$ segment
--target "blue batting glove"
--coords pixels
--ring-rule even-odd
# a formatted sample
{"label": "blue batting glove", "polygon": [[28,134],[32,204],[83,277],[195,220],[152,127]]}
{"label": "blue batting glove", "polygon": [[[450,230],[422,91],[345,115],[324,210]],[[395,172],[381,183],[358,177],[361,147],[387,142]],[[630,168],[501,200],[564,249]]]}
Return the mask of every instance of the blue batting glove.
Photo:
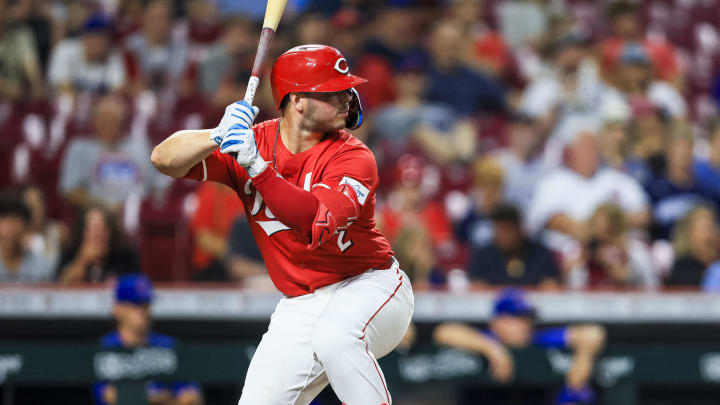
{"label": "blue batting glove", "polygon": [[[225,131],[222,132],[222,140],[220,144],[220,152],[228,154],[236,154],[236,159],[238,163],[246,169],[250,177],[254,177],[263,171],[267,166],[266,162],[260,156],[257,147],[254,132],[252,129],[252,123],[258,110],[249,110],[249,104],[244,101],[235,104],[240,104],[241,109],[240,114],[236,114],[235,110],[231,108],[229,112],[231,117],[237,121]],[[251,117],[244,113],[247,111],[253,111]]]}
{"label": "blue batting glove", "polygon": [[223,117],[219,125],[215,128],[211,130],[211,139],[216,145],[221,146],[224,137],[233,126],[239,125],[247,129],[250,129],[259,111],[258,107],[252,106],[246,101],[242,100],[227,106]]}

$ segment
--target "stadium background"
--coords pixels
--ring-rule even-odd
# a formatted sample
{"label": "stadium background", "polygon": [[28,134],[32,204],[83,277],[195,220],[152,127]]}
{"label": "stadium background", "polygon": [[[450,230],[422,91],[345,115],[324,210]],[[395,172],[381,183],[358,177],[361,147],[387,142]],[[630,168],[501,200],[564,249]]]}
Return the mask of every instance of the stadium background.
{"label": "stadium background", "polygon": [[[509,284],[529,290],[541,326],[596,322],[607,328],[607,346],[598,358],[592,383],[600,404],[720,404],[720,243],[716,213],[720,199],[720,135],[717,113],[720,96],[720,2],[715,0],[609,1],[557,0],[400,0],[392,1],[290,0],[269,59],[296,45],[314,42],[336,46],[348,57],[352,72],[371,80],[359,89],[367,116],[364,127],[354,133],[375,151],[380,171],[377,220],[416,287],[415,343],[381,361],[397,404],[473,404],[468,391],[527,393],[531,403],[552,403],[568,361],[562,351],[531,349],[516,351],[517,376],[510,385],[491,382],[484,359],[433,345],[432,329],[443,320],[460,320],[483,326],[490,320],[495,292]],[[174,375],[200,382],[207,405],[236,402],[249,358],[277,298],[250,243],[241,208],[227,188],[161,177],[148,163],[152,147],[177,129],[215,127],[226,105],[242,97],[256,47],[264,1],[0,0],[0,163],[3,206],[21,200],[31,213],[25,231],[1,234],[3,263],[10,263],[14,245],[23,247],[22,275],[0,274],[0,404],[89,404],[97,337],[111,330],[112,285],[117,275],[141,270],[156,282],[155,329],[180,339]],[[538,240],[537,249],[550,249],[552,262],[534,263],[521,256],[500,264],[486,259],[498,256],[498,236]],[[262,120],[276,116],[267,81],[263,81],[256,97]],[[575,182],[573,175],[598,173],[595,159],[620,182]],[[521,212],[522,237],[500,225],[513,224],[513,212]],[[337,403],[328,390],[317,403]],[[558,226],[557,215],[572,220]],[[609,195],[603,201],[587,195]]]}

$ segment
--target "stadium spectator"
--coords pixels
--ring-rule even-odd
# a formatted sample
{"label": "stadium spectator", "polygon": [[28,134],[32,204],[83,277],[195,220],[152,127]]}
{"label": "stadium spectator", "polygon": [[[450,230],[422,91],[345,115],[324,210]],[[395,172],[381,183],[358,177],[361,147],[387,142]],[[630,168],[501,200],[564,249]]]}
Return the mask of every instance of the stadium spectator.
{"label": "stadium spectator", "polygon": [[71,38],[81,35],[84,25],[91,16],[97,9],[97,4],[83,0],[69,0],[65,2],[54,2],[56,9],[58,23],[60,31],[59,38]]}
{"label": "stadium spectator", "polygon": [[295,26],[294,41],[299,44],[321,44],[328,43],[330,32],[330,24],[329,19],[319,14],[311,13],[307,13],[300,16],[296,22]]}
{"label": "stadium spectator", "polygon": [[485,1],[467,0],[453,0],[450,5],[448,12],[449,16],[457,20],[465,33],[472,41],[472,56],[469,61],[481,70],[488,72],[497,77],[505,79],[514,79],[515,67],[513,57],[510,49],[504,38],[486,22],[489,12]]}
{"label": "stadium spectator", "polygon": [[44,257],[54,270],[57,266],[60,257],[60,252],[64,243],[68,237],[68,230],[64,223],[60,222],[48,217],[46,201],[42,190],[36,187],[30,186],[23,191],[22,197],[31,214],[30,219],[27,238],[27,244],[29,249],[39,256]]}
{"label": "stadium spectator", "polygon": [[205,59],[207,50],[207,46],[215,42],[221,34],[222,29],[218,12],[215,2],[202,0],[187,0],[185,3],[187,14],[185,24],[186,33],[190,47],[190,60],[197,61],[201,61]]}
{"label": "stadium spectator", "polygon": [[608,166],[621,171],[626,171],[631,150],[630,123],[632,110],[629,104],[622,102],[606,103],[600,111],[600,116],[601,126],[598,139],[603,163]]}
{"label": "stadium spectator", "polygon": [[18,12],[12,11],[32,33],[33,35],[40,66],[40,71],[44,73],[47,69],[51,47],[55,45],[59,37],[57,24],[55,19],[56,15],[56,10],[50,2],[39,0],[17,0],[8,2],[11,6],[20,11]]}
{"label": "stadium spectator", "polygon": [[[587,39],[575,33],[564,33],[546,46],[545,54],[546,64],[545,68],[523,92],[520,104],[521,110],[537,119],[541,134],[551,137],[553,141],[563,143],[558,138],[564,136],[565,128],[575,117],[598,116],[607,104],[623,104],[622,95],[615,89],[607,85],[600,79],[586,43]],[[548,153],[554,153],[551,149]]]}
{"label": "stadium spectator", "polygon": [[[100,338],[100,347],[106,351],[116,350],[120,351],[135,350],[141,348],[160,348],[174,350],[177,342],[172,337],[151,331],[152,316],[150,307],[153,297],[153,289],[150,280],[143,275],[135,274],[129,274],[121,277],[116,282],[114,295],[113,316],[117,323],[117,329],[105,335]],[[203,401],[202,391],[198,383],[182,381],[171,382],[148,381],[145,385],[147,403],[155,405],[201,405]],[[115,405],[123,394],[123,386],[113,384],[109,382],[98,382],[93,385],[93,395],[96,405]]]}
{"label": "stadium spectator", "polygon": [[622,48],[619,58],[618,65],[612,82],[624,95],[629,101],[638,98],[646,98],[661,109],[663,113],[673,118],[682,119],[687,116],[687,107],[686,102],[681,93],[668,82],[654,79],[652,72],[652,61],[646,50],[641,45],[629,44]]}
{"label": "stadium spectator", "polygon": [[190,224],[194,242],[194,250],[192,260],[194,278],[207,281],[219,281],[228,279],[223,261],[228,252],[228,238],[231,229],[237,217],[244,214],[242,202],[238,199],[236,193],[222,184],[210,182],[204,182],[198,187],[196,194],[198,204]]}
{"label": "stadium spectator", "polygon": [[201,64],[199,70],[199,82],[202,93],[206,95],[214,95],[220,86],[238,86],[238,82],[247,80],[252,64],[252,59],[257,46],[253,32],[253,27],[250,21],[241,17],[234,17],[225,23],[221,37],[209,51],[207,57]]}
{"label": "stadium spectator", "polygon": [[720,231],[717,224],[717,217],[715,209],[709,206],[700,205],[688,212],[686,216],[680,221],[676,227],[673,243],[675,252],[675,259],[671,271],[664,284],[668,286],[677,286],[698,288],[702,286],[709,290],[718,290],[717,268],[720,257]]}
{"label": "stadium spectator", "polygon": [[391,67],[396,65],[406,58],[415,54],[420,50],[419,45],[412,36],[417,21],[412,9],[402,6],[399,2],[385,9],[383,13],[378,13],[373,21],[369,25],[370,32],[369,37],[364,45],[364,52],[368,54],[377,56],[385,60]]}
{"label": "stadium spectator", "polygon": [[73,239],[62,255],[58,269],[58,281],[63,284],[74,284],[86,282],[101,282],[126,273],[136,272],[139,268],[136,252],[125,246],[114,216],[99,208],[90,208],[76,221],[71,234]]}
{"label": "stadium spectator", "polygon": [[9,196],[0,196],[0,283],[19,283],[23,284],[51,282],[53,278],[52,264],[47,261],[45,257],[36,254],[27,247],[26,239],[31,225],[31,211],[22,200]]}
{"label": "stadium spectator", "polygon": [[665,148],[665,169],[650,176],[644,186],[653,204],[654,224],[653,234],[656,238],[669,239],[673,225],[701,202],[707,202],[716,206],[720,200],[716,190],[716,186],[709,186],[705,183],[696,181],[693,169],[694,161],[693,151],[694,145],[694,138],[691,127],[687,124],[682,122],[676,122],[671,125]]}
{"label": "stadium spectator", "polygon": [[490,216],[494,209],[503,201],[506,176],[501,165],[491,157],[477,159],[472,168],[473,172],[473,186],[469,192],[470,202],[466,210],[459,218],[455,226],[455,234],[460,242],[469,244],[475,249],[479,249],[489,244],[493,238],[493,227]]}
{"label": "stadium spectator", "polygon": [[501,292],[494,302],[493,316],[486,331],[473,326],[457,323],[442,323],[433,330],[433,339],[435,343],[477,353],[488,359],[489,363],[490,373],[495,380],[504,383],[510,382],[515,374],[513,360],[510,350],[528,347],[570,349],[573,353],[572,362],[565,378],[565,386],[559,395],[556,404],[570,404],[589,403],[594,395],[588,385],[592,374],[596,355],[602,350],[605,344],[605,331],[602,326],[594,324],[548,328],[538,328],[535,324],[535,311],[520,291],[509,289]]}
{"label": "stadium spectator", "polygon": [[120,43],[124,42],[128,35],[132,34],[140,28],[142,24],[142,18],[144,11],[144,0],[125,0],[118,3],[114,14],[113,15],[113,41]]}
{"label": "stadium spectator", "polygon": [[497,24],[502,36],[513,49],[520,49],[526,46],[538,46],[537,41],[545,35],[549,24],[548,19],[548,13],[541,3],[525,0],[518,1],[507,1],[499,2],[496,6]]}
{"label": "stadium spectator", "polygon": [[630,176],[617,170],[601,166],[599,146],[593,126],[583,122],[578,122],[574,129],[575,138],[569,141],[566,151],[567,165],[545,175],[538,184],[528,212],[527,220],[530,231],[534,233],[546,229],[545,238],[550,247],[566,254],[573,250],[577,254],[582,248],[575,243],[582,245],[589,241],[590,232],[587,222],[599,205],[608,202],[616,202],[626,215],[631,229],[641,229],[646,226],[649,220],[649,211],[647,197],[641,186]]}
{"label": "stadium spectator", "polygon": [[417,42],[417,34],[415,30],[416,22],[415,14],[407,7],[392,6],[377,14],[369,25],[368,37],[363,46],[363,54],[357,61],[356,74],[368,79],[368,82],[359,88],[363,101],[363,105],[370,111],[394,99],[395,95],[393,91],[394,79],[394,73],[393,68],[403,60],[422,51]]}
{"label": "stadium spectator", "polygon": [[82,33],[79,38],[72,37],[64,39],[56,45],[51,55],[48,73],[48,81],[56,93],[69,92],[74,94],[83,93],[98,95],[120,90],[125,84],[126,80],[125,64],[120,53],[114,50],[111,41],[111,23],[104,14],[96,13],[87,19],[83,27]]}
{"label": "stadium spectator", "polygon": [[387,195],[386,202],[379,206],[376,215],[378,225],[397,253],[408,261],[407,267],[415,280],[422,282],[429,275],[434,276],[442,255],[451,253],[454,247],[454,242],[450,223],[444,205],[437,201],[431,201],[428,197],[434,190],[426,182],[437,168],[419,156],[405,155],[399,158],[394,169],[393,184]]}
{"label": "stadium spectator", "polygon": [[397,259],[403,261],[404,270],[415,288],[422,288],[432,285],[445,284],[445,275],[443,270],[439,268],[436,249],[426,227],[419,223],[409,223],[398,230],[392,243],[393,248]]}
{"label": "stadium spectator", "polygon": [[535,286],[545,289],[557,289],[559,285],[559,272],[552,253],[542,245],[528,238],[524,231],[520,212],[516,207],[506,204],[500,204],[494,208],[490,215],[493,228],[493,241],[482,247],[473,245],[468,268],[468,276],[476,285],[483,286],[489,285],[493,286],[514,285]]}
{"label": "stadium spectator", "polygon": [[502,86],[491,77],[470,67],[467,49],[468,41],[459,24],[453,20],[447,19],[436,22],[431,30],[427,48],[430,62],[428,87],[424,98],[433,102],[446,104],[454,109],[460,116],[469,116],[479,111],[492,112],[499,112],[504,111],[506,107],[505,92]]}
{"label": "stadium spectator", "polygon": [[356,66],[356,61],[360,60],[367,36],[366,29],[365,12],[357,7],[350,5],[346,5],[333,15],[330,21],[331,25],[330,29],[332,34],[328,39],[330,45],[338,49],[342,49],[344,55],[351,65]]}
{"label": "stadium spectator", "polygon": [[626,171],[642,184],[647,182],[654,172],[662,171],[665,161],[665,149],[667,131],[670,124],[667,118],[658,107],[645,98],[631,100],[632,118],[630,122],[628,131],[630,147],[626,165]]}
{"label": "stadium spectator", "polygon": [[83,209],[93,204],[98,204],[114,211],[118,211],[130,196],[141,197],[154,188],[159,177],[149,161],[150,149],[145,139],[124,135],[128,115],[127,108],[123,100],[116,96],[104,96],[96,105],[93,116],[94,133],[92,138],[79,137],[72,140],[63,156],[60,175],[60,191],[73,206]]}
{"label": "stadium spectator", "polygon": [[603,69],[606,73],[611,75],[618,65],[623,53],[623,48],[629,44],[636,44],[640,46],[656,69],[656,77],[677,84],[681,83],[679,64],[675,49],[671,44],[656,36],[650,37],[643,30],[644,24],[641,19],[639,6],[637,2],[623,1],[617,1],[610,4],[607,11],[611,32],[609,37],[600,44],[600,58]]}
{"label": "stadium spectator", "polygon": [[131,71],[133,83],[136,88],[145,89],[156,91],[168,90],[182,79],[182,75],[186,72],[188,53],[186,39],[173,35],[173,23],[171,2],[164,0],[152,0],[146,7],[141,29],[127,38],[126,46],[133,61]]}
{"label": "stadium spectator", "polygon": [[527,210],[537,183],[551,168],[542,157],[543,138],[537,127],[537,122],[531,115],[521,112],[516,112],[510,116],[510,124],[507,131],[508,143],[507,147],[496,150],[491,153],[492,157],[501,165],[505,175],[505,199],[514,204],[523,211]]}
{"label": "stadium spectator", "polygon": [[31,29],[21,21],[21,5],[2,1],[0,5],[0,99],[6,99],[12,101],[19,101],[29,98],[38,98],[44,95],[45,89],[41,63],[38,52],[36,39]]}
{"label": "stadium spectator", "polygon": [[649,289],[656,288],[659,284],[657,272],[648,246],[645,242],[634,237],[630,234],[626,221],[626,215],[618,205],[611,203],[605,203],[598,207],[589,221],[589,240],[582,257],[575,265],[569,266],[568,283],[570,287],[595,288],[638,288]]}
{"label": "stadium spectator", "polygon": [[715,118],[710,124],[708,128],[709,136],[709,156],[706,158],[699,158],[695,160],[693,170],[696,181],[704,188],[714,189],[716,194],[720,197],[720,118]]}
{"label": "stadium spectator", "polygon": [[467,120],[459,120],[457,114],[448,106],[423,100],[422,96],[427,86],[427,77],[424,73],[421,60],[415,56],[402,61],[396,72],[396,88],[397,98],[391,103],[379,109],[372,121],[374,134],[378,137],[377,141],[383,143],[389,154],[404,150],[411,144],[418,147],[424,155],[429,157],[436,163],[440,165],[453,161],[466,161],[474,156],[476,148],[476,140],[475,127]]}
{"label": "stadium spectator", "polygon": [[230,231],[228,243],[228,252],[226,256],[226,262],[227,272],[230,280],[242,283],[243,286],[255,290],[264,289],[272,291],[274,287],[268,275],[260,252],[253,237],[247,217],[243,215],[239,215],[235,220]]}

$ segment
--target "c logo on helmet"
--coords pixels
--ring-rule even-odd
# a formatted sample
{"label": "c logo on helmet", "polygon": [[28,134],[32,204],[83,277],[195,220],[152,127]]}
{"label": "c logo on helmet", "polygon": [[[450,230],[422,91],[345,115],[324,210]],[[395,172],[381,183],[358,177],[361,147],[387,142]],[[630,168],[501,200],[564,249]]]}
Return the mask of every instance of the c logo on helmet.
{"label": "c logo on helmet", "polygon": [[342,74],[347,74],[349,71],[349,67],[347,62],[345,58],[339,58],[336,62],[334,66],[335,70]]}

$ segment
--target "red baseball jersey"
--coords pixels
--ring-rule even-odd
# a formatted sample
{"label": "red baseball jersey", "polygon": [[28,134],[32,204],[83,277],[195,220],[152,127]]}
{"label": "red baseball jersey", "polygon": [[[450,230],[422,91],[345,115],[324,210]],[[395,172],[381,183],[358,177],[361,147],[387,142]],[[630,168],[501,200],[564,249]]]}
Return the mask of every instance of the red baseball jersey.
{"label": "red baseball jersey", "polygon": [[284,146],[281,136],[275,136],[279,123],[277,119],[263,122],[253,126],[259,153],[287,181],[309,192],[314,186],[336,188],[342,184],[348,184],[354,189],[360,208],[359,216],[346,231],[340,232],[312,251],[307,248],[309,241],[307,237],[277,220],[263,202],[263,197],[255,188],[245,170],[232,157],[217,150],[190,170],[185,177],[203,181],[207,180],[219,182],[233,188],[243,203],[253,233],[271,278],[277,288],[287,296],[295,296],[311,293],[316,289],[362,273],[370,269],[387,264],[393,254],[389,243],[376,228],[374,219],[375,201],[375,192],[378,182],[377,166],[372,152],[360,141],[344,130],[324,137],[320,142],[304,152],[293,154]]}

